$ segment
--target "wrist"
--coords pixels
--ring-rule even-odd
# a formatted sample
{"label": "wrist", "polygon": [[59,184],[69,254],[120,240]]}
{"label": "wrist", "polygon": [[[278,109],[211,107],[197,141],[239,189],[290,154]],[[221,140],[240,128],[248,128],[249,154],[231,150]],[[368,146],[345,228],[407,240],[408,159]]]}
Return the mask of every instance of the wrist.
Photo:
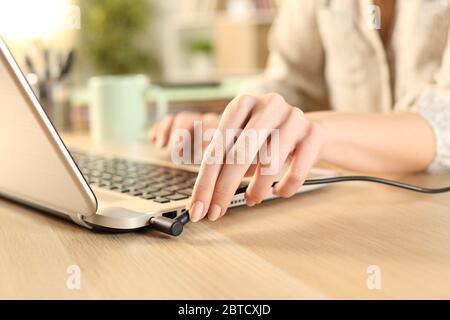
{"label": "wrist", "polygon": [[330,143],[330,139],[332,135],[330,133],[330,128],[328,124],[327,117],[328,112],[312,112],[310,113],[306,113],[305,115],[309,122],[313,124],[320,133],[321,139],[321,143],[320,150],[317,161],[329,161],[327,154],[329,154]]}

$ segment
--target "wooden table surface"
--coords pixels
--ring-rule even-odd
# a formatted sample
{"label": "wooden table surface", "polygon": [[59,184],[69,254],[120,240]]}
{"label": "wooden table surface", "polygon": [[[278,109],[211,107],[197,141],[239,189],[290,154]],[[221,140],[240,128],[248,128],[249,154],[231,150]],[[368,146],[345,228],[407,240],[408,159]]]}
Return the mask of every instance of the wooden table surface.
{"label": "wooden table surface", "polygon": [[[450,194],[436,195],[423,195],[382,186],[359,182],[336,185],[286,200],[274,200],[253,208],[232,209],[219,223],[206,221],[187,225],[181,237],[173,238],[148,230],[125,234],[107,234],[95,233],[49,215],[0,199],[0,298],[118,299],[246,299],[361,298],[365,299],[404,298],[450,298]],[[404,181],[430,186],[450,185],[450,175],[430,176],[402,177]],[[69,276],[66,269],[73,264],[80,268],[81,289],[75,290],[69,289],[66,284]],[[374,265],[379,267],[381,278],[381,290],[369,290],[366,283],[369,276],[367,268]]]}

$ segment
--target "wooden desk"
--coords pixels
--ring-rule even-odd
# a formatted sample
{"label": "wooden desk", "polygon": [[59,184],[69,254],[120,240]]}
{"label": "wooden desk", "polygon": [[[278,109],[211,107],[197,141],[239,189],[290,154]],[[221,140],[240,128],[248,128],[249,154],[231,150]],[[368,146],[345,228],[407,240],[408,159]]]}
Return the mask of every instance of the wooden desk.
{"label": "wooden desk", "polygon": [[[277,298],[299,299],[308,298],[450,298],[450,194],[427,196],[366,183],[348,183],[334,186],[287,200],[275,200],[254,208],[242,208],[231,210],[225,218],[215,223],[207,221],[188,225],[180,238],[170,238],[149,230],[126,234],[100,234],[91,232],[64,221],[0,199],[0,298],[78,298],[197,299],[236,298],[242,299]],[[71,264],[81,267],[81,290],[70,290],[66,288],[67,269]],[[366,285],[367,267],[374,264],[381,268],[381,290],[369,290]],[[408,177],[406,181],[426,185],[450,185],[450,175],[438,177]]]}

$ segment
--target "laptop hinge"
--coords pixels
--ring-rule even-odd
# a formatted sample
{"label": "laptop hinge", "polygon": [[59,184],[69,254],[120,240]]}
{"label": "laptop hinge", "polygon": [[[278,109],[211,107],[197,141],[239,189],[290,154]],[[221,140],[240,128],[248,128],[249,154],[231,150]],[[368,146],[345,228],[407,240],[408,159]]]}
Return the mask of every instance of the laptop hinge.
{"label": "laptop hinge", "polygon": [[74,222],[81,226],[89,229],[93,229],[93,227],[88,224],[84,221],[83,216],[80,214],[74,214],[70,215],[70,217]]}

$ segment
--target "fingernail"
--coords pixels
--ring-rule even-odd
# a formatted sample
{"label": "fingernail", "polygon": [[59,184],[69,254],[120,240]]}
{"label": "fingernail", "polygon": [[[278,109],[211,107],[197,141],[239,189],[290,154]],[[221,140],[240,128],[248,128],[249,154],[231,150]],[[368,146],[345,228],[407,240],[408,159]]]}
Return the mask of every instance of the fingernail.
{"label": "fingernail", "polygon": [[190,210],[190,218],[192,222],[196,222],[200,220],[202,218],[204,206],[203,202],[199,201],[198,201],[194,203]]}
{"label": "fingernail", "polygon": [[177,141],[173,135],[171,135],[169,139],[169,145],[172,149],[173,148],[177,145]]}
{"label": "fingernail", "polygon": [[273,189],[272,187],[272,194],[278,196],[278,189],[276,185]]}
{"label": "fingernail", "polygon": [[156,137],[156,143],[157,147],[161,147],[162,145],[162,139],[160,137]]}
{"label": "fingernail", "polygon": [[208,215],[209,220],[214,221],[215,221],[220,218],[220,217],[222,210],[220,206],[215,204],[213,204],[210,209]]}
{"label": "fingernail", "polygon": [[255,202],[251,200],[246,200],[246,204],[248,207],[252,207],[256,205],[256,202]]}

